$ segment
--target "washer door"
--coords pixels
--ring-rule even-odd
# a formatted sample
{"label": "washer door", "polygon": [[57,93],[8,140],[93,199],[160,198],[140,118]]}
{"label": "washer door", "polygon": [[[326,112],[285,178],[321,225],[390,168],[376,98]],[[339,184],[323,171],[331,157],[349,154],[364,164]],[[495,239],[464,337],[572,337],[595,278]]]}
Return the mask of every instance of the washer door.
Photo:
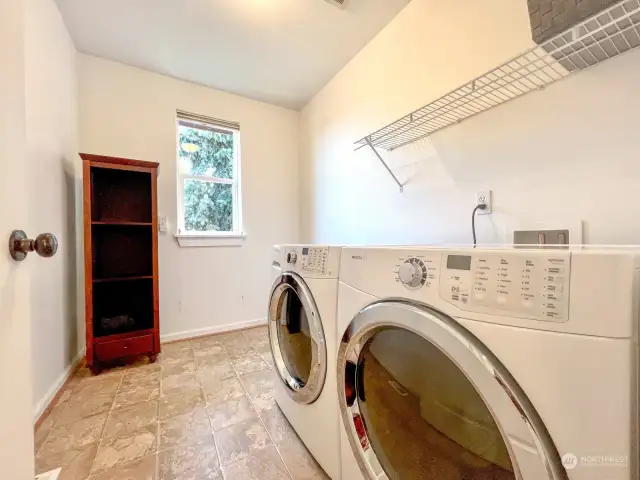
{"label": "washer door", "polygon": [[307,404],[314,402],[319,396],[324,385],[327,367],[327,359],[326,344],[320,316],[311,292],[302,277],[294,273],[284,273],[276,279],[270,296],[269,317],[269,336],[275,365],[281,379],[287,387],[288,395],[298,403]]}
{"label": "washer door", "polygon": [[542,421],[522,390],[503,365],[476,337],[454,320],[422,304],[393,299],[374,303],[357,314],[342,338],[338,356],[338,384],[341,413],[350,443],[363,474],[369,479],[510,480],[568,479],[556,449]]}

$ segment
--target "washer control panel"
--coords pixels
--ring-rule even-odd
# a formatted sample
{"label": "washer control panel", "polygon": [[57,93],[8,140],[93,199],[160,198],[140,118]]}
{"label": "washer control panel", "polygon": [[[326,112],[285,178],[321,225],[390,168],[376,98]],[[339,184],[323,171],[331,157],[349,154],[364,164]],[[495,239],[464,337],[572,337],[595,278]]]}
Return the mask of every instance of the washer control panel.
{"label": "washer control panel", "polygon": [[323,275],[327,273],[327,265],[329,253],[329,247],[303,247],[301,250],[301,267],[303,271],[311,273]]}
{"label": "washer control panel", "polygon": [[396,265],[397,281],[410,290],[417,290],[425,286],[429,287],[433,282],[437,280],[437,276],[439,265],[439,256],[435,257],[426,255],[417,255],[415,256],[402,257],[398,259],[400,263]]}
{"label": "washer control panel", "polygon": [[439,293],[441,298],[455,305],[462,310],[484,313],[505,313],[512,316],[548,321],[564,322],[568,320],[569,306],[570,252],[553,252],[482,251],[477,253],[444,253],[442,259]]}

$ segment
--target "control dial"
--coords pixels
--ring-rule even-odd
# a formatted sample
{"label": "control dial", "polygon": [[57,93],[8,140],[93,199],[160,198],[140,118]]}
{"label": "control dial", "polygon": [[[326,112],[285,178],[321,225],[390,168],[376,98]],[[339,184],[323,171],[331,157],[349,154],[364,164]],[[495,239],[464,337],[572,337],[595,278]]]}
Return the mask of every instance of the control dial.
{"label": "control dial", "polygon": [[295,252],[291,252],[289,253],[288,253],[286,258],[287,262],[291,264],[295,264],[297,260],[297,253]]}
{"label": "control dial", "polygon": [[416,258],[410,258],[400,265],[398,272],[398,276],[400,280],[406,287],[414,289],[422,287],[426,281],[426,267],[422,261]]}

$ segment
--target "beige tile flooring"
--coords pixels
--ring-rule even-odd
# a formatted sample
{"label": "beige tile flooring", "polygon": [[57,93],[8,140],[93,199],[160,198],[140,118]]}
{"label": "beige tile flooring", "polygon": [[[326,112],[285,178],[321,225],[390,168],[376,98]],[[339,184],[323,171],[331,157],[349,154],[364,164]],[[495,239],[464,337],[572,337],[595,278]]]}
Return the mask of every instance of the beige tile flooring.
{"label": "beige tile flooring", "polygon": [[37,474],[62,467],[61,480],[226,480],[327,479],[275,404],[273,388],[275,381],[266,328],[257,328],[164,345],[156,364],[140,363],[105,371],[96,377],[83,367],[76,374],[49,415],[37,430],[35,445]]}

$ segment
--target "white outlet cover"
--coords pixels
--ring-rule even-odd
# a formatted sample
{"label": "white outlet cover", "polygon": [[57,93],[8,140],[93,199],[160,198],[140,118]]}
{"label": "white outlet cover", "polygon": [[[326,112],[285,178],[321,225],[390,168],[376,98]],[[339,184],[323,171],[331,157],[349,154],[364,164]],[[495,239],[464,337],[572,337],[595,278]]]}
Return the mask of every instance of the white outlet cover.
{"label": "white outlet cover", "polygon": [[[492,190],[483,190],[478,192],[477,190],[476,199],[477,204],[484,203],[487,205],[487,208],[483,210],[478,210],[477,213],[479,215],[486,215],[492,213]],[[486,200],[485,202],[481,202],[484,197]]]}
{"label": "white outlet cover", "polygon": [[61,468],[58,468],[45,473],[40,474],[35,477],[35,480],[56,480],[58,479],[61,472]]}

